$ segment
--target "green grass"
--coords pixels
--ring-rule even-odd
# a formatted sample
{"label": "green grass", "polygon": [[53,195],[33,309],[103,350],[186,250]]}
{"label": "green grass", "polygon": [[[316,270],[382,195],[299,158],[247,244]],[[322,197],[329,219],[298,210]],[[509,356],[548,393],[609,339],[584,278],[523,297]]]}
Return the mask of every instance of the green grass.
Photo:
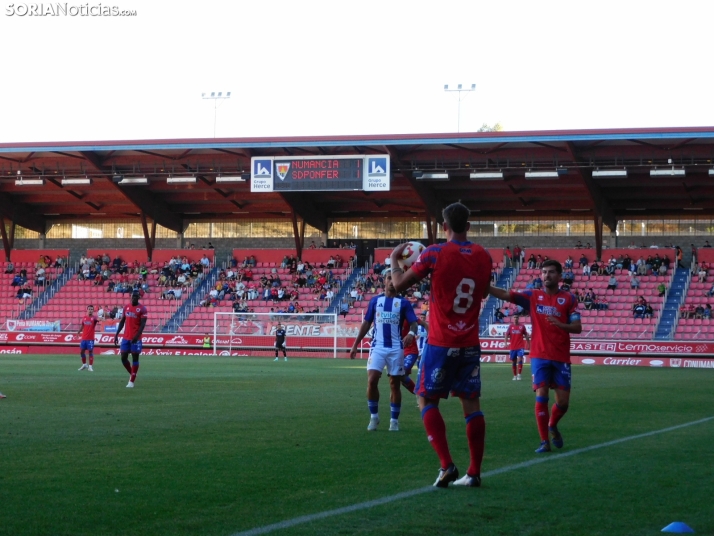
{"label": "green grass", "polygon": [[[426,439],[413,397],[405,392],[400,433],[389,433],[386,377],[383,381],[382,430],[367,433],[365,361],[302,359],[276,362],[261,358],[144,357],[135,390],[125,389],[127,375],[117,357],[98,356],[94,373],[78,372],[79,359],[71,356],[1,356],[0,390],[9,396],[0,402],[0,534],[76,535],[127,534],[173,535],[186,534],[224,535],[429,486],[437,476],[438,462]],[[672,521],[685,521],[700,534],[714,534],[711,500],[714,465],[711,460],[714,420],[705,423],[484,478],[483,488],[442,490],[281,530],[277,534],[473,534],[536,535],[657,534]],[[712,416],[712,370],[600,367],[575,367],[571,409],[560,425],[566,441],[565,452]],[[488,423],[484,472],[534,459],[538,443],[529,381],[511,382],[509,366],[484,366],[482,406]],[[467,467],[468,453],[459,403],[452,399],[442,403],[453,456],[463,470]]]}

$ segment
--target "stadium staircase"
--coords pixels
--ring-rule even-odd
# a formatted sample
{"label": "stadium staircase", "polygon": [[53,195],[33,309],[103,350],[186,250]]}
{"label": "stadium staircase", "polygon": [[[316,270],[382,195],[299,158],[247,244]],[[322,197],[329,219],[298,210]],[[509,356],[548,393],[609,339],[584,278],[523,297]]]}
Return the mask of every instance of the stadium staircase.
{"label": "stadium staircase", "polygon": [[[489,296],[482,307],[482,310],[479,319],[479,330],[481,335],[487,335],[489,326],[493,321],[496,310],[500,305],[500,300],[492,296]],[[494,286],[509,289],[518,274],[519,268],[507,267],[509,268],[503,268]]]}
{"label": "stadium staircase", "polygon": [[216,283],[220,269],[216,264],[199,286],[195,288],[189,298],[181,305],[170,319],[160,328],[160,332],[165,333],[173,333],[177,332],[180,326],[192,311],[197,307],[199,303]]}
{"label": "stadium staircase", "polygon": [[44,291],[35,296],[34,300],[30,304],[17,318],[21,320],[27,320],[33,318],[39,311],[71,278],[76,272],[74,268],[69,268],[56,278],[51,284],[46,287]]}
{"label": "stadium staircase", "polygon": [[655,333],[655,340],[667,340],[671,339],[673,332],[676,327],[678,322],[679,310],[687,293],[690,281],[690,273],[688,269],[684,268],[677,268],[671,283],[664,306],[660,320]]}
{"label": "stadium staircase", "polygon": [[356,280],[365,270],[361,268],[357,268],[352,271],[347,279],[342,284],[341,288],[335,296],[330,304],[325,311],[327,313],[340,313],[340,305],[343,298],[349,295],[350,290],[354,284]]}

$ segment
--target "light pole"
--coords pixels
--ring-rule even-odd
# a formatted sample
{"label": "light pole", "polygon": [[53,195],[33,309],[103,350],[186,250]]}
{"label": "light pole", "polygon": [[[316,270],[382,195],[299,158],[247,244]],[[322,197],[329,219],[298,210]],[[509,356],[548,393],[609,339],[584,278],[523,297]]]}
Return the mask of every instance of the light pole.
{"label": "light pole", "polygon": [[225,100],[230,98],[232,92],[226,92],[225,94],[222,92],[211,92],[210,94],[206,93],[202,93],[202,98],[205,100],[214,100],[214,133],[213,131],[214,139],[216,136],[216,128],[217,108],[217,104],[219,100]]}
{"label": "light pole", "polygon": [[450,89],[448,84],[444,84],[444,91],[449,92],[458,92],[458,113],[457,128],[457,132],[460,132],[460,112],[461,102],[467,95],[462,97],[462,93],[474,92],[476,89],[476,84],[471,84],[469,88],[463,88],[462,84],[458,84],[456,88]]}

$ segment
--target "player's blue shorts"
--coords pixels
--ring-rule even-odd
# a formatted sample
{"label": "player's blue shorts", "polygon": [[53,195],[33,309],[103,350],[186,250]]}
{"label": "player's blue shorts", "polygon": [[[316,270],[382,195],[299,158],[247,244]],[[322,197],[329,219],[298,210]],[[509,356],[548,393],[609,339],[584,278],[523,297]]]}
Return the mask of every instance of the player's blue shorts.
{"label": "player's blue shorts", "polygon": [[514,361],[518,359],[523,359],[524,355],[524,351],[523,349],[520,349],[516,350],[511,350],[510,353],[510,360]]}
{"label": "player's blue shorts", "polygon": [[87,350],[91,352],[93,351],[94,345],[95,340],[82,340],[80,343],[80,350]]}
{"label": "player's blue shorts", "polygon": [[132,340],[122,339],[120,345],[120,352],[129,352],[135,354],[141,353],[142,349],[142,341],[140,340],[134,344],[131,343]]}
{"label": "player's blue shorts", "polygon": [[560,389],[566,391],[570,391],[571,387],[571,364],[539,358],[530,358],[531,366],[533,389],[535,390],[541,387],[548,387],[552,389]]}
{"label": "player's blue shorts", "polygon": [[404,368],[408,375],[411,371],[413,367],[418,358],[418,354],[408,354],[404,356]]}
{"label": "player's blue shorts", "polygon": [[416,383],[415,394],[427,398],[448,398],[449,394],[463,398],[472,399],[480,397],[481,382],[480,377],[480,360],[481,350],[479,346],[464,348],[449,348],[434,346],[427,343],[424,349],[420,363]]}

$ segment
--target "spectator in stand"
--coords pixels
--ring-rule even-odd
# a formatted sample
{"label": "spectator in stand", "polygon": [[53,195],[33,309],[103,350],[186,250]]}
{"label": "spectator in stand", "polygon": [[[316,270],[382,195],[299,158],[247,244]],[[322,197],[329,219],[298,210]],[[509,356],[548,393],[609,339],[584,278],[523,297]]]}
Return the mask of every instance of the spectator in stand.
{"label": "spectator in stand", "polygon": [[710,241],[706,240],[704,245],[701,247],[706,248],[710,248],[712,247],[709,242]]}
{"label": "spectator in stand", "polygon": [[646,310],[647,310],[646,305],[641,299],[638,299],[633,306],[633,316],[636,320],[638,318],[643,319],[645,318]]}
{"label": "spectator in stand", "polygon": [[633,273],[630,278],[630,285],[631,289],[639,289],[641,283],[639,278]]}
{"label": "spectator in stand", "polygon": [[200,262],[202,265],[203,266],[207,268],[210,267],[210,259],[206,256],[208,255],[204,254],[201,259]]}
{"label": "spectator in stand", "polygon": [[589,264],[586,255],[583,253],[580,258],[579,261],[579,263],[580,267],[584,267],[584,266]]}
{"label": "spectator in stand", "polygon": [[16,287],[21,287],[23,286],[25,282],[19,274],[14,276],[12,282],[11,281],[11,286]]}
{"label": "spectator in stand", "polygon": [[702,262],[701,265],[697,274],[700,282],[706,282],[706,280],[708,273],[708,265],[704,262]]}
{"label": "spectator in stand", "polygon": [[512,259],[515,267],[516,266],[517,267],[521,265],[521,254],[523,250],[520,248],[518,244],[516,244],[513,249],[513,255]]}
{"label": "spectator in stand", "polygon": [[595,304],[596,298],[596,297],[592,291],[592,288],[585,293],[585,295],[583,301],[583,303],[586,309],[591,310],[592,310]]}
{"label": "spectator in stand", "polygon": [[543,283],[541,277],[538,275],[536,275],[533,280],[533,288],[536,289],[542,289],[543,285]]}
{"label": "spectator in stand", "polygon": [[710,288],[710,290],[704,294],[705,296],[710,297],[714,296],[714,283]]}
{"label": "spectator in stand", "polygon": [[563,266],[564,269],[570,269],[572,270],[574,266],[574,261],[572,258],[572,256],[568,255],[567,259],[564,261]]}
{"label": "spectator in stand", "polygon": [[46,274],[45,270],[41,265],[37,270],[35,274],[35,282],[37,286],[45,286],[46,282]]}
{"label": "spectator in stand", "polygon": [[12,262],[8,262],[6,266],[5,274],[13,274],[15,269],[14,265]]}
{"label": "spectator in stand", "polygon": [[529,258],[528,259],[528,269],[535,269],[536,267],[536,259],[534,254],[530,254]]}
{"label": "spectator in stand", "polygon": [[618,282],[616,277],[615,275],[611,275],[608,282],[608,287],[607,285],[606,290],[613,290],[613,291],[617,289]]}
{"label": "spectator in stand", "polygon": [[25,285],[18,290],[17,296],[20,300],[20,303],[24,303],[24,300],[33,298],[32,297],[33,290],[29,284],[30,283],[26,283]]}
{"label": "spectator in stand", "polygon": [[350,307],[346,297],[342,300],[340,307],[340,313],[343,317],[344,319],[349,313],[349,309]]}
{"label": "spectator in stand", "polygon": [[574,280],[574,274],[572,270],[572,268],[567,268],[569,269],[566,269],[563,275],[563,283],[568,284],[566,285],[570,286],[573,284]]}
{"label": "spectator in stand", "polygon": [[659,297],[663,297],[665,295],[666,291],[666,287],[664,283],[662,281],[657,287],[658,295]]}
{"label": "spectator in stand", "polygon": [[581,265],[582,267],[582,273],[584,277],[590,278],[591,271],[590,266],[586,263],[585,263]]}
{"label": "spectator in stand", "polygon": [[704,307],[703,315],[703,319],[708,320],[710,320],[712,315],[712,309],[711,305],[707,303]]}

